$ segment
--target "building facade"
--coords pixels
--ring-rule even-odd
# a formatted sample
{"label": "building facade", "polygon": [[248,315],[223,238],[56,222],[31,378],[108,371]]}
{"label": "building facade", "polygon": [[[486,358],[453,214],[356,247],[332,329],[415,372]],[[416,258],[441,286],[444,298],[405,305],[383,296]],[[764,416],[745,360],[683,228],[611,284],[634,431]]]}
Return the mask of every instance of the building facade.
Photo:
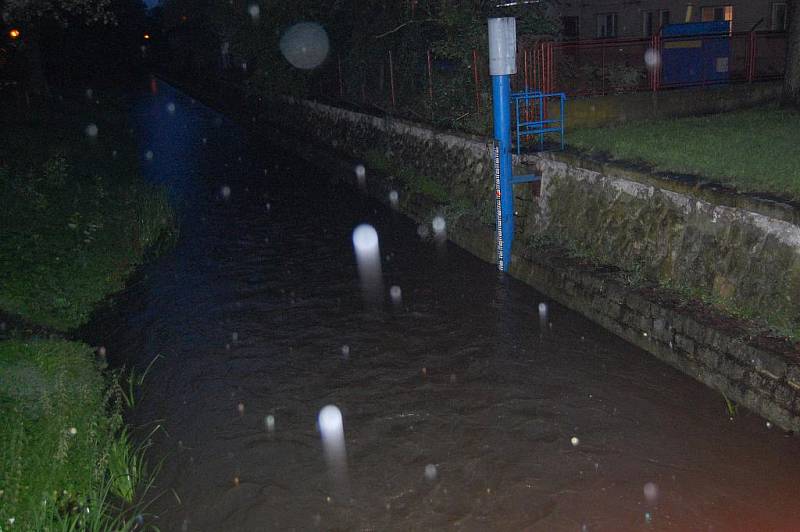
{"label": "building facade", "polygon": [[785,31],[787,23],[787,2],[766,0],[696,0],[692,1],[682,0],[562,0],[556,7],[562,22],[562,34],[564,39],[592,39],[649,37],[666,24],[720,20],[730,21],[732,32],[756,30],[761,31]]}

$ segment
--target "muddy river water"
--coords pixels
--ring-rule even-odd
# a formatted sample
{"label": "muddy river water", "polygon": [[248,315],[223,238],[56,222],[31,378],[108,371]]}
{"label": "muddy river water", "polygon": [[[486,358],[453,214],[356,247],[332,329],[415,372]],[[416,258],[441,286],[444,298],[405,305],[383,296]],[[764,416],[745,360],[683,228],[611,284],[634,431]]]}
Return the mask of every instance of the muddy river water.
{"label": "muddy river water", "polygon": [[[153,359],[131,419],[141,437],[155,426],[150,463],[163,463],[152,490],[148,521],[166,531],[309,530],[715,530],[800,530],[800,441],[743,410],[731,421],[723,397],[453,245],[420,236],[416,224],[351,188],[330,185],[331,169],[311,165],[161,83],[141,95],[133,116],[148,179],[167,185],[181,213],[181,236],[176,248],[144,268],[113,308],[95,317],[92,340],[107,347],[111,361],[144,370]],[[374,226],[379,236],[384,297],[378,305],[365,303],[350,235],[364,221]],[[344,418],[345,462],[327,461],[316,418],[325,405],[336,405]],[[400,287],[400,300],[389,296],[391,286]]]}

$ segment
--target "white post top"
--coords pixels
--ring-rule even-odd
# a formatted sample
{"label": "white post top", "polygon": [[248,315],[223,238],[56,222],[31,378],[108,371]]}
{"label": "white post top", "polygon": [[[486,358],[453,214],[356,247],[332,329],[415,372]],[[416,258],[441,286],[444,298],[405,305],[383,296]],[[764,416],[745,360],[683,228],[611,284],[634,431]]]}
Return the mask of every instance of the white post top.
{"label": "white post top", "polygon": [[506,17],[502,18],[488,18],[489,61],[490,73],[491,76],[516,74],[516,26],[514,17]]}

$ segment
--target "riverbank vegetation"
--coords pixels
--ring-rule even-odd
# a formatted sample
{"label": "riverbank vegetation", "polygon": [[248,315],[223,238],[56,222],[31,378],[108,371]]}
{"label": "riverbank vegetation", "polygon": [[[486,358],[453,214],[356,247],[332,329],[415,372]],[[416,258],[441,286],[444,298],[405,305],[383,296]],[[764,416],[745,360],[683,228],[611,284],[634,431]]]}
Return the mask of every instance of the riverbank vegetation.
{"label": "riverbank vegetation", "polygon": [[[5,199],[0,218],[3,235],[0,245],[0,312],[34,330],[47,331],[52,338],[86,323],[97,304],[124,285],[126,279],[147,256],[172,243],[176,234],[173,212],[162,189],[146,184],[138,173],[139,157],[126,125],[127,109],[124,98],[115,93],[57,97],[45,105],[18,109],[3,106],[0,133],[0,196]],[[59,339],[30,339],[21,331],[12,329],[0,343],[0,470],[0,530],[122,530],[134,528],[141,506],[136,502],[146,476],[142,447],[134,443],[121,417],[130,391],[119,384],[120,375],[106,371],[103,359],[87,344]]]}
{"label": "riverbank vegetation", "polygon": [[108,101],[59,104],[60,109],[4,110],[0,139],[0,194],[6,201],[0,215],[3,237],[0,241],[0,279],[0,310],[59,331],[69,330],[86,322],[93,307],[108,294],[120,289],[128,275],[142,262],[148,249],[169,241],[174,235],[172,213],[163,190],[144,183],[138,173],[138,156],[126,131],[124,100]]}
{"label": "riverbank vegetation", "polygon": [[603,153],[614,159],[644,163],[662,172],[696,175],[703,181],[720,183],[744,192],[764,193],[794,200],[800,200],[800,154],[796,147],[796,139],[800,138],[800,115],[797,111],[771,106],[705,116],[651,121],[598,129],[580,129],[569,132],[568,139],[570,145],[590,153]]}

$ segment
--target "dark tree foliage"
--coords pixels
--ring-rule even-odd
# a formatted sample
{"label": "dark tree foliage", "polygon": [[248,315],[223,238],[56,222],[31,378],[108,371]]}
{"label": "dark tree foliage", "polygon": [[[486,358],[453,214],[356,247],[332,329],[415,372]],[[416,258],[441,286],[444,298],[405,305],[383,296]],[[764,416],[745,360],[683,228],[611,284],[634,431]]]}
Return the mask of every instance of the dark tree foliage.
{"label": "dark tree foliage", "polygon": [[5,23],[21,29],[19,49],[26,71],[23,76],[33,92],[46,93],[48,84],[72,83],[78,81],[116,78],[129,73],[142,53],[140,48],[146,25],[146,8],[142,0],[5,0],[0,2],[0,9]]}
{"label": "dark tree foliage", "polygon": [[[390,77],[402,99],[397,105],[408,112],[422,116],[461,116],[474,105],[473,49],[485,59],[487,44],[487,19],[491,16],[516,16],[519,35],[529,39],[558,34],[558,19],[550,13],[550,3],[543,2],[503,8],[495,8],[495,3],[481,0],[296,0],[289,2],[282,0],[165,0],[163,7],[163,30],[172,50],[172,66],[185,72],[224,75],[235,78],[257,93],[286,94],[324,98],[343,92],[347,100],[376,106],[387,105]],[[330,42],[330,52],[325,63],[316,69],[304,70],[292,67],[281,54],[279,42],[286,30],[298,22],[317,22],[325,28]],[[435,101],[424,97],[428,93],[427,62],[428,50],[434,63]],[[389,73],[388,55],[392,53],[392,69]],[[257,6],[258,17],[252,16],[253,6]]]}

